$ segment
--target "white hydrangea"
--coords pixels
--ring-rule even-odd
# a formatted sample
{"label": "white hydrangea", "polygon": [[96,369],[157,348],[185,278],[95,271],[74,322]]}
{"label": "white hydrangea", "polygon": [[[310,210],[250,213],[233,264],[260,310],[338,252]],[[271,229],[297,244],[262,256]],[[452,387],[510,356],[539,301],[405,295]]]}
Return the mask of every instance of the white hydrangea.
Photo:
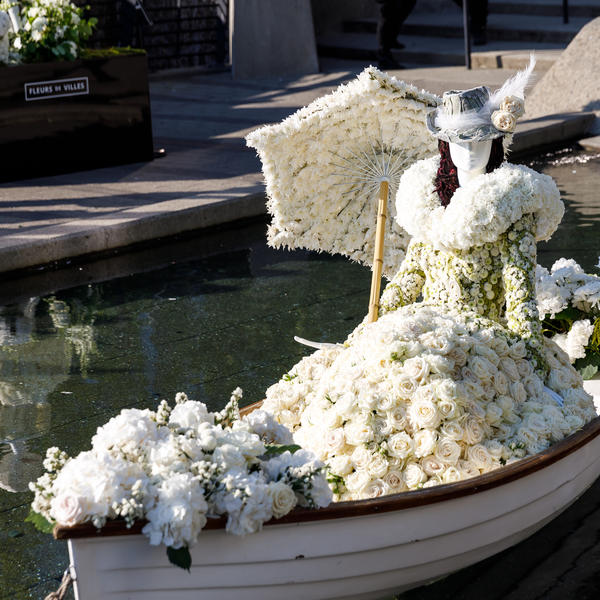
{"label": "white hydrangea", "polygon": [[[47,472],[30,486],[35,495],[32,507],[50,521],[69,526],[88,521],[101,528],[108,519],[124,518],[129,527],[136,519],[147,519],[143,531],[153,545],[162,544],[175,548],[190,547],[195,544],[209,517],[227,515],[227,531],[241,535],[258,531],[266,520],[283,516],[297,504],[313,507],[326,506],[333,498],[325,478],[324,465],[310,452],[299,450],[293,454],[288,450],[280,454],[280,445],[292,445],[292,433],[262,410],[239,419],[236,403],[242,392],[238,388],[224,414],[209,412],[203,403],[189,400],[185,394],[177,394],[176,405],[172,410],[163,400],[156,411],[126,409],[98,430],[93,439],[92,449],[71,459],[57,448],[49,448],[44,465]],[[271,444],[276,453],[271,456],[266,453]]]}

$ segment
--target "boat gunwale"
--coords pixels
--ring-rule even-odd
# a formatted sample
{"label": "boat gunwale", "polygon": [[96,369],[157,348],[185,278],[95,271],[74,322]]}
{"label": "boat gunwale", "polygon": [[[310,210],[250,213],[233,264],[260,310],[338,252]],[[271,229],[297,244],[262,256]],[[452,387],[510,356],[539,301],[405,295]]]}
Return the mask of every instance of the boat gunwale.
{"label": "boat gunwale", "polygon": [[[377,498],[333,503],[326,507],[317,509],[296,508],[283,517],[266,522],[264,526],[359,517],[419,507],[468,496],[498,487],[532,474],[559,461],[578,450],[600,435],[600,415],[585,425],[579,430],[541,452],[487,473],[461,481],[418,490],[402,492]],[[72,539],[116,536],[140,534],[147,520],[136,521],[129,529],[123,520],[109,521],[99,530],[89,522],[72,526],[55,525],[53,532],[55,539]],[[224,517],[207,520],[204,530],[216,530],[225,528],[226,521]],[[263,403],[259,402],[246,407],[241,412],[246,413],[259,407]]]}

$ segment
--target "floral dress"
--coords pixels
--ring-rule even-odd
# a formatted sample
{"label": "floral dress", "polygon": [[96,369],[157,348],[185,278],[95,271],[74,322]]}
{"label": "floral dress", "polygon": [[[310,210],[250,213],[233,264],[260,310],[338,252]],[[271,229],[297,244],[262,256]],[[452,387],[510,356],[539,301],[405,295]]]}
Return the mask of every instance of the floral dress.
{"label": "floral dress", "polygon": [[456,191],[448,207],[441,206],[433,185],[439,158],[417,162],[402,176],[397,197],[398,223],[412,236],[403,264],[382,295],[379,321],[360,324],[343,345],[324,348],[303,359],[279,382],[267,390],[264,408],[294,432],[295,442],[311,450],[329,465],[330,481],[338,500],[360,499],[456,481],[483,473],[540,451],[579,428],[595,416],[592,398],[582,389],[582,381],[563,351],[542,335],[535,297],[536,240],[548,239],[558,225],[564,210],[554,181],[525,167],[505,164],[492,173],[480,175]]}

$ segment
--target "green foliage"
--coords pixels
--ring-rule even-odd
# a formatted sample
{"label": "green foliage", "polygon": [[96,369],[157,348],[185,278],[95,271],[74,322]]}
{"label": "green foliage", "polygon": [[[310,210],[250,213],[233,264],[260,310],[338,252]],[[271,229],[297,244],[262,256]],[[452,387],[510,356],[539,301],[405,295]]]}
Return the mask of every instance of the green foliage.
{"label": "green foliage", "polygon": [[174,565],[186,570],[190,573],[190,568],[192,563],[191,556],[187,547],[176,549],[168,546],[167,551],[167,555],[170,562]]}
{"label": "green foliage", "polygon": [[288,451],[292,454],[301,449],[301,446],[294,444],[286,445],[274,444],[264,446],[266,449],[265,456],[272,456],[281,454]]}
{"label": "green foliage", "polygon": [[584,380],[590,379],[597,373],[600,368],[600,354],[596,351],[588,351],[585,357],[575,360],[574,366],[581,375]]}
{"label": "green foliage", "polygon": [[345,482],[344,478],[338,475],[329,472],[327,475],[327,480],[334,494],[338,494],[338,495],[342,494],[345,490]]}
{"label": "green foliage", "polygon": [[54,524],[48,521],[45,517],[31,509],[30,510],[29,515],[26,517],[25,522],[29,522],[33,524],[36,529],[43,533],[51,534],[53,530]]}

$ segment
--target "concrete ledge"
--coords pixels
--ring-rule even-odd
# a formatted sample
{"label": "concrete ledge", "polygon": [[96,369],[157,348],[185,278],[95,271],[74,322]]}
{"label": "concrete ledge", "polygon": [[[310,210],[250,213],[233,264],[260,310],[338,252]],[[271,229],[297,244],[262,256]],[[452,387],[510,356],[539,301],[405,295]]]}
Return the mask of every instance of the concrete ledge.
{"label": "concrete ledge", "polygon": [[22,234],[16,234],[0,238],[0,272],[13,271],[65,259],[127,246],[137,243],[230,222],[240,219],[262,215],[266,213],[265,194],[259,193],[227,199],[202,200],[185,198],[138,207],[98,217],[66,222],[58,225],[29,230]]}
{"label": "concrete ledge", "polygon": [[579,139],[585,136],[586,131],[593,125],[596,116],[592,113],[572,113],[551,115],[523,122],[519,125],[511,147],[511,154],[526,154],[547,147],[555,146],[561,143]]}

